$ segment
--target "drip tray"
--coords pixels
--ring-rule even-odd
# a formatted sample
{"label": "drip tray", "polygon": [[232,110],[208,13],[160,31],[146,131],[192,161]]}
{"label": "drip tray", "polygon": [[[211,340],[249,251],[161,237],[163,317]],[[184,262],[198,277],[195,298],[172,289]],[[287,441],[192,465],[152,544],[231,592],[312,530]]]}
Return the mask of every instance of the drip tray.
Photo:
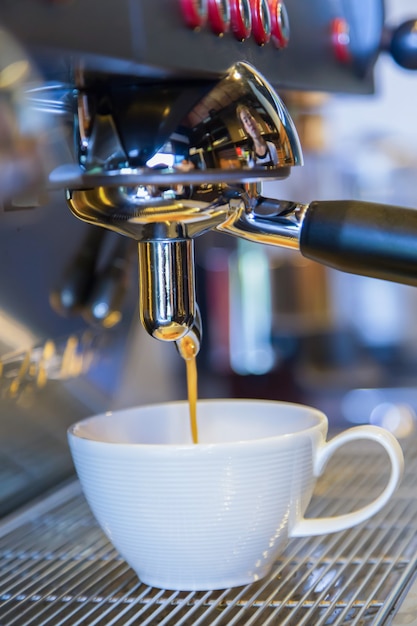
{"label": "drip tray", "polygon": [[[126,626],[131,624],[180,626],[213,625],[219,626],[266,625],[316,626],[334,624],[374,624],[397,623],[394,617],[407,594],[417,566],[417,439],[413,436],[403,443],[406,459],[406,473],[401,486],[392,500],[377,516],[353,529],[332,535],[292,540],[268,578],[249,586],[212,592],[177,592],[155,589],[143,584],[119,556],[98,527],[81,493],[78,481],[73,481],[0,524],[0,626],[100,624]],[[319,482],[308,515],[334,515],[366,504],[387,483],[387,459],[383,451],[369,443],[359,447],[356,442],[354,449],[348,444],[332,460]]]}

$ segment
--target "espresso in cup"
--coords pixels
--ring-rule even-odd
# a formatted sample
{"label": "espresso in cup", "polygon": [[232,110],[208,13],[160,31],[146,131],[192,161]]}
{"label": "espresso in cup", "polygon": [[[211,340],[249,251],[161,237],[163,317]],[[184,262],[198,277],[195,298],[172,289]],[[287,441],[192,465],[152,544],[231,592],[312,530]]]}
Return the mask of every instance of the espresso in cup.
{"label": "espresso in cup", "polygon": [[[76,423],[68,430],[69,443],[77,473],[87,500],[99,524],[115,547],[144,583],[161,588],[184,590],[211,590],[243,585],[260,580],[268,574],[290,538],[336,532],[363,522],[382,508],[392,495],[400,481],[403,469],[403,455],[397,439],[380,427],[362,426],[352,428],[326,442],[328,424],[325,414],[313,408],[290,403],[252,400],[209,400],[198,402],[199,444],[194,445],[190,431],[188,402],[181,402],[144,406],[95,416]],[[304,517],[317,480],[332,453],[346,442],[367,439],[380,444],[390,460],[391,470],[389,482],[382,493],[378,493],[372,503],[356,511],[338,516],[313,519]]]}

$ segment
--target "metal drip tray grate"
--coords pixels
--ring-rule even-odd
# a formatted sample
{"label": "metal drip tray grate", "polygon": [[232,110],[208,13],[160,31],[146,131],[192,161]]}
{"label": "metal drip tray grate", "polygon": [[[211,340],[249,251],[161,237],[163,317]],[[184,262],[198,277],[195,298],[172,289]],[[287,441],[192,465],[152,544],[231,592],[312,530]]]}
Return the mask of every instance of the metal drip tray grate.
{"label": "metal drip tray grate", "polygon": [[[269,578],[249,586],[212,592],[174,592],[152,588],[141,583],[133,572],[118,555],[97,526],[76,481],[0,525],[0,626],[100,624],[126,626],[131,624],[180,626],[213,625],[217,626],[266,625],[316,626],[334,624],[381,624],[389,621],[400,603],[417,566],[417,499],[415,489],[417,473],[417,439],[412,437],[405,443],[406,475],[394,499],[373,519],[351,530],[328,536],[292,540]],[[386,458],[380,450],[356,445],[354,450],[348,446],[336,456],[318,485],[310,510],[311,515],[332,515],[365,504],[386,482]]]}

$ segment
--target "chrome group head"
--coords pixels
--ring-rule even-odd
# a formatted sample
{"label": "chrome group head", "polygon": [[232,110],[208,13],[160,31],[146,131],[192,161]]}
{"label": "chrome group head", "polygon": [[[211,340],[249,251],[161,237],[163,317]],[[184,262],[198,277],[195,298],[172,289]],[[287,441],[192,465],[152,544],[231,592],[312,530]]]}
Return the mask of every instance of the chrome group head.
{"label": "chrome group head", "polygon": [[113,230],[137,240],[140,274],[140,314],[143,325],[153,337],[166,341],[178,341],[196,326],[196,316],[193,238],[213,228],[253,239],[246,224],[243,228],[242,213],[249,220],[255,206],[261,204],[256,192],[256,182],[266,179],[287,177],[292,166],[302,164],[302,154],[296,131],[286,107],[266,80],[248,63],[236,63],[221,80],[203,81],[125,84],[95,83],[79,87],[76,92],[77,167],[64,176],[68,205],[79,219]]}

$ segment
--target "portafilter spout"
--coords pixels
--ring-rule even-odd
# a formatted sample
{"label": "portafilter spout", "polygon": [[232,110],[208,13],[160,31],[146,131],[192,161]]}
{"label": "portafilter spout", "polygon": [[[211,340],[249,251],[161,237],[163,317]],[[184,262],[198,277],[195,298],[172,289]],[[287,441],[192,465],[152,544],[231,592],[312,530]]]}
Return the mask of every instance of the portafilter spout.
{"label": "portafilter spout", "polygon": [[152,337],[165,341],[177,341],[195,327],[196,317],[194,265],[194,237],[217,225],[227,217],[229,206],[216,190],[214,201],[201,200],[198,193],[185,198],[176,197],[173,191],[150,186],[133,188],[116,186],[67,191],[67,201],[74,214],[86,221],[103,226],[138,240],[140,315],[143,326]]}

